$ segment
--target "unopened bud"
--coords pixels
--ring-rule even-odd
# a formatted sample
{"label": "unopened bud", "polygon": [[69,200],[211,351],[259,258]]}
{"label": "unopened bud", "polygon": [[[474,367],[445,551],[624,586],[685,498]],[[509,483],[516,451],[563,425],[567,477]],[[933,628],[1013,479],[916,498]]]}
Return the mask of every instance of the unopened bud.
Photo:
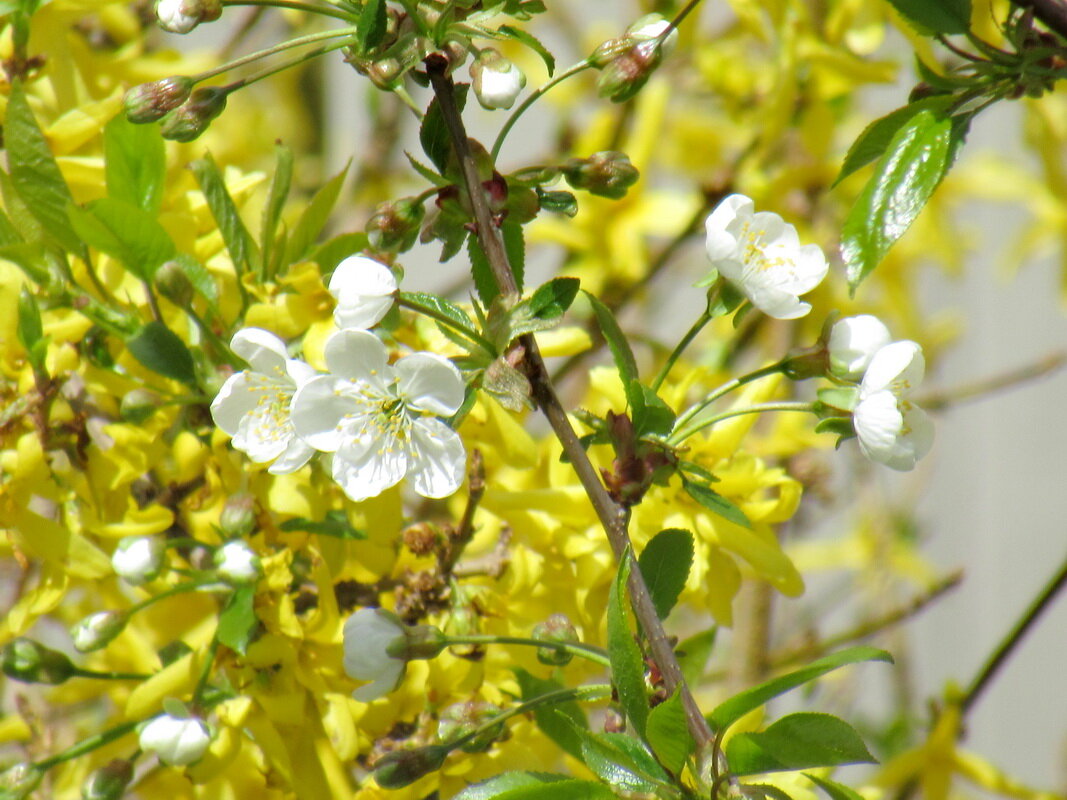
{"label": "unopened bud", "polygon": [[659,46],[664,56],[668,55],[677,44],[678,36],[677,29],[672,28],[670,22],[660,14],[652,13],[640,18],[628,28],[627,35],[635,43],[662,39]]}
{"label": "unopened bud", "polygon": [[575,188],[585,190],[595,195],[616,199],[622,198],[630,187],[639,179],[640,173],[632,164],[626,154],[616,151],[600,151],[585,159],[571,158],[563,166],[563,173],[568,183]]}
{"label": "unopened bud", "polygon": [[0,800],[22,800],[27,797],[37,788],[44,776],[44,772],[33,764],[26,762],[22,762],[14,765],[0,773]]}
{"label": "unopened bud", "polygon": [[409,785],[424,776],[439,769],[443,764],[449,752],[449,748],[445,746],[433,745],[414,749],[395,750],[388,753],[376,762],[373,775],[379,786],[385,789],[398,789]]}
{"label": "unopened bud", "polygon": [[161,131],[164,138],[181,142],[193,141],[205,131],[213,120],[221,114],[226,105],[228,90],[220,87],[203,87],[195,90],[186,102],[163,119]]}
{"label": "unopened bud", "polygon": [[181,34],[188,33],[201,23],[216,20],[221,16],[222,8],[221,0],[157,0],[155,7],[155,13],[158,25],[165,31]]}
{"label": "unopened bud", "polygon": [[114,759],[103,767],[93,772],[82,786],[82,800],[120,800],[133,777],[133,765],[130,761],[123,759]]}
{"label": "unopened bud", "polygon": [[255,499],[251,494],[242,492],[229,497],[220,515],[219,526],[221,533],[228,539],[236,539],[246,537],[252,533],[256,526]]}
{"label": "unopened bud", "polygon": [[70,631],[75,649],[82,653],[89,652],[103,648],[124,630],[127,622],[126,614],[116,611],[102,611],[90,615],[74,625]]}
{"label": "unopened bud", "polygon": [[178,107],[188,99],[193,89],[194,83],[189,77],[175,76],[153,82],[141,84],[132,88],[126,93],[123,102],[126,117],[130,122],[138,124],[155,122]]}
{"label": "unopened bud", "polygon": [[112,567],[118,575],[133,585],[139,585],[157,578],[164,565],[165,541],[159,536],[130,537],[120,540],[112,556]]}
{"label": "unopened bud", "polygon": [[172,260],[161,265],[155,274],[154,281],[159,293],[180,308],[186,308],[194,295],[194,288],[185,270],[178,261]]}
{"label": "unopened bud", "polygon": [[376,87],[384,91],[391,91],[397,88],[402,82],[406,70],[401,62],[393,57],[372,62],[366,69],[366,74]]}
{"label": "unopened bud", "polygon": [[123,396],[120,405],[120,415],[124,421],[135,424],[140,424],[152,416],[162,404],[162,398],[149,390],[141,389],[132,389]]}
{"label": "unopened bud", "polygon": [[63,684],[78,670],[65,654],[50,649],[31,639],[19,637],[6,644],[0,654],[0,670],[8,677],[22,682],[55,685]]}
{"label": "unopened bud", "polygon": [[[538,641],[547,643],[568,644],[578,642],[578,637],[576,629],[567,616],[557,613],[535,626],[532,632],[532,638]],[[574,656],[562,648],[554,647],[538,647],[537,652],[537,657],[540,662],[547,665],[560,666],[568,664]]]}
{"label": "unopened bud", "polygon": [[590,63],[597,69],[602,69],[609,64],[616,58],[628,51],[633,46],[634,42],[631,38],[625,36],[608,40],[599,45],[589,59]]}
{"label": "unopened bud", "polygon": [[599,95],[619,104],[632,98],[645,84],[662,61],[663,55],[657,39],[649,39],[635,44],[604,67],[597,83],[597,90]]}
{"label": "unopened bud", "polygon": [[411,198],[403,198],[398,200],[379,204],[365,228],[370,245],[378,251],[401,252],[409,250],[417,239],[421,225],[425,215],[423,204]]}
{"label": "unopened bud", "polygon": [[[492,704],[479,702],[455,703],[442,711],[438,725],[438,737],[441,742],[447,744],[474,733],[478,728],[490,721],[501,713],[501,708]],[[506,729],[503,722],[490,726],[461,747],[464,752],[473,753],[484,752],[495,742],[505,737]]]}
{"label": "unopened bud", "polygon": [[486,48],[480,52],[478,58],[469,69],[474,92],[480,104],[487,109],[508,109],[512,107],[518,95],[526,85],[526,77],[516,65],[492,48]]}
{"label": "unopened bud", "polygon": [[259,578],[262,572],[259,558],[246,542],[235,540],[226,543],[215,553],[215,564],[218,575],[227,582],[240,585],[254,582]]}

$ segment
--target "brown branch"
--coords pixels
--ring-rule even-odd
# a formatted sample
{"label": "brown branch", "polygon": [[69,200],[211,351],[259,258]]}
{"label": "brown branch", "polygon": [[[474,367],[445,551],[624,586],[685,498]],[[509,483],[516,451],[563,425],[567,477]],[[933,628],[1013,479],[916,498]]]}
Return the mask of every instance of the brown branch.
{"label": "brown branch", "polygon": [[1067,4],[1059,0],[1010,0],[1013,4],[1022,8],[1033,9],[1034,16],[1042,22],[1049,28],[1067,39]]}
{"label": "brown branch", "polygon": [[[609,496],[557,397],[533,335],[519,338],[522,362],[531,385],[533,398],[553,429],[587,494],[617,559],[633,558],[627,529],[628,513]],[[424,62],[460,165],[473,210],[476,235],[502,294],[506,296],[519,293],[500,234],[493,219],[455,99],[453,81],[447,76],[447,60],[432,54]],[[634,612],[647,638],[653,659],[669,692],[678,689],[686,711],[687,725],[700,751],[712,740],[711,731],[687,686],[673,649],[660,620],[640,571],[633,563],[628,586]]]}

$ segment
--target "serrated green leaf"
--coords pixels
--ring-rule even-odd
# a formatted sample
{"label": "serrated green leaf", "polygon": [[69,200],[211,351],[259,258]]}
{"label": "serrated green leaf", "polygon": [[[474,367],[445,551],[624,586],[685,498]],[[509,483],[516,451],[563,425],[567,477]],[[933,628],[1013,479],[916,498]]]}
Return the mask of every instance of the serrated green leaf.
{"label": "serrated green leaf", "polygon": [[8,101],[3,133],[11,184],[28,211],[40,225],[39,232],[46,238],[71,253],[81,253],[84,247],[67,218],[67,207],[73,203],[73,198],[31,110],[21,80],[16,80],[12,84]]}
{"label": "serrated green leaf", "polygon": [[751,530],[752,525],[743,511],[732,502],[709,487],[683,477],[683,488],[692,498],[711,511],[731,522]]}
{"label": "serrated green leaf", "polygon": [[422,292],[399,292],[399,299],[406,300],[431,309],[441,315],[453,320],[459,325],[469,330],[473,329],[473,320],[462,308],[447,299],[434,294]]}
{"label": "serrated green leaf", "polygon": [[535,317],[542,319],[554,319],[563,315],[571,305],[579,290],[580,279],[571,277],[557,277],[539,287],[528,300],[529,312]]}
{"label": "serrated green leaf", "polygon": [[161,375],[178,380],[192,387],[197,384],[193,359],[185,343],[173,332],[162,323],[154,320],[145,325],[126,341],[127,348],[137,361],[149,369]]}
{"label": "serrated green leaf", "polygon": [[441,188],[451,185],[449,181],[423,164],[419,161],[407,151],[404,151],[406,158],[415,171],[432,185]]}
{"label": "serrated green leaf", "polygon": [[332,510],[327,512],[323,520],[315,521],[302,517],[292,518],[281,523],[278,528],[284,532],[306,532],[346,540],[362,540],[367,538],[367,533],[351,525],[345,512],[340,510]]}
{"label": "serrated green leaf", "polygon": [[[419,139],[424,152],[442,175],[446,174],[452,149],[451,139],[438,101],[436,96],[428,108],[419,130]],[[465,106],[469,84],[456,84],[454,95],[458,110],[462,112]]]}
{"label": "serrated green leaf", "polygon": [[220,614],[216,636],[220,642],[241,655],[245,655],[259,624],[254,608],[255,585],[246,585],[235,590]]}
{"label": "serrated green leaf", "polygon": [[597,734],[584,731],[579,733],[581,740],[581,756],[587,767],[603,781],[618,791],[649,794],[654,792],[658,782],[664,782],[669,779],[660,766],[640,742],[623,734]]}
{"label": "serrated green leaf", "polygon": [[282,265],[274,263],[280,254],[284,253],[284,248],[277,248],[275,241],[278,227],[284,207],[290,191],[294,159],[290,148],[280,142],[275,144],[275,166],[267,196],[262,213],[260,232],[260,245],[263,262],[270,276]]}
{"label": "serrated green leaf", "polygon": [[543,773],[520,771],[514,771],[501,774],[476,784],[469,786],[454,796],[454,800],[495,800],[506,795],[511,790],[533,787],[539,787],[546,784],[569,780],[566,776],[548,773]]}
{"label": "serrated green leaf", "polygon": [[152,214],[121,200],[108,197],[91,202],[85,210],[73,204],[67,210],[72,227],[86,244],[119,260],[129,272],[144,281],[150,283],[159,267],[176,256],[177,251],[168,233]]}
{"label": "serrated green leaf", "polygon": [[104,131],[105,175],[109,198],[124,202],[154,216],[158,215],[161,208],[166,170],[164,142],[157,124],[133,124],[121,113],[106,124]]}
{"label": "serrated green leaf", "polygon": [[555,69],[555,58],[547,48],[535,37],[526,31],[509,25],[501,25],[498,31],[520,42],[528,47],[540,56],[544,62],[548,72],[549,77],[552,77]]}
{"label": "serrated green leaf", "polygon": [[828,713],[799,712],[779,719],[765,730],[758,732],[736,734],[726,743],[725,752],[731,775],[742,776],[770,772],[850,764],[876,762],[859,735],[847,722]]}
{"label": "serrated green leaf", "polygon": [[685,585],[694,558],[694,542],[692,533],[686,530],[674,528],[660,531],[646,545],[639,558],[639,566],[660,619],[666,619]]}
{"label": "serrated green leaf", "polygon": [[939,95],[915,101],[876,120],[866,127],[850,148],[839,173],[833,182],[834,187],[854,172],[882,156],[900,128],[920,111],[927,110],[944,114],[954,101],[953,97],[948,95]]}
{"label": "serrated green leaf", "polygon": [[738,785],[742,793],[745,797],[752,798],[763,798],[771,800],[794,800],[789,794],[778,787],[770,784],[756,784],[746,783]]}
{"label": "serrated green leaf", "polygon": [[[575,700],[568,700],[560,703],[535,707],[533,713],[536,722],[541,731],[566,752],[578,759],[582,759],[581,739],[577,730],[588,730],[588,724],[585,714]],[[527,701],[565,688],[562,683],[549,679],[541,679],[520,668],[514,670],[520,688],[522,700]]]}
{"label": "serrated green leaf", "polygon": [[625,603],[628,596],[627,587],[631,560],[627,552],[621,561],[616,578],[611,587],[607,612],[607,643],[613,683],[617,690],[622,708],[633,729],[640,736],[644,737],[648,713],[648,703],[645,691],[644,670],[644,661],[629,625]]}
{"label": "serrated green leaf", "polygon": [[212,156],[208,154],[204,158],[194,161],[190,166],[218,227],[235,268],[239,276],[245,272],[251,270],[258,273],[260,265],[260,253],[251,235],[240,216],[236,205],[226,186],[222,174]]}
{"label": "serrated green leaf", "polygon": [[721,734],[728,727],[746,714],[760,707],[772,699],[841,667],[852,664],[873,661],[892,663],[892,657],[883,650],[867,646],[857,646],[842,650],[819,659],[803,668],[760,684],[742,692],[727,700],[714,709],[706,718],[716,732]]}
{"label": "serrated green leaf", "polygon": [[843,229],[841,250],[850,287],[853,292],[862,280],[880,263],[889,249],[904,233],[924,207],[944,175],[952,152],[953,120],[925,109],[913,116],[899,128],[876,167],[875,172],[848,215]]}
{"label": "serrated green leaf", "polygon": [[676,649],[679,664],[687,684],[696,686],[703,679],[708,661],[713,650],[717,635],[717,627],[713,626],[709,629],[700,632],[680,642]]}
{"label": "serrated green leaf", "polygon": [[380,44],[386,31],[387,23],[386,4],[384,0],[366,0],[361,11],[358,23],[357,42],[360,54],[366,55]]}
{"label": "serrated green leaf", "polygon": [[639,438],[648,435],[666,436],[670,432],[678,415],[649,387],[635,380],[626,387],[626,395],[630,407],[635,436]]}
{"label": "serrated green leaf", "polygon": [[649,715],[646,733],[649,744],[659,761],[674,775],[679,775],[683,770],[686,760],[694,752],[695,744],[688,729],[685,712],[679,691],[675,691],[668,699],[653,708]]}
{"label": "serrated green leaf", "polygon": [[971,0],[889,0],[890,4],[922,34],[963,34],[969,30],[971,17]]}
{"label": "serrated green leaf", "polygon": [[501,234],[505,250],[517,290],[521,293],[524,289],[525,261],[525,250],[524,231],[521,224],[509,221],[505,221],[501,227]]}
{"label": "serrated green leaf", "polygon": [[[304,258],[311,249],[315,241],[326,225],[333,210],[345,181],[350,164],[346,164],[344,168],[324,184],[315,194],[299,218],[290,235],[286,251],[285,264],[292,264]],[[328,267],[336,266],[336,261]]]}
{"label": "serrated green leaf", "polygon": [[803,773],[805,777],[810,780],[826,792],[832,800],[864,800],[864,798],[856,791],[849,787],[834,781],[809,773]]}
{"label": "serrated green leaf", "polygon": [[639,379],[637,364],[626,337],[610,309],[589,292],[584,292],[588,298],[602,334],[611,352],[622,383],[624,387]]}

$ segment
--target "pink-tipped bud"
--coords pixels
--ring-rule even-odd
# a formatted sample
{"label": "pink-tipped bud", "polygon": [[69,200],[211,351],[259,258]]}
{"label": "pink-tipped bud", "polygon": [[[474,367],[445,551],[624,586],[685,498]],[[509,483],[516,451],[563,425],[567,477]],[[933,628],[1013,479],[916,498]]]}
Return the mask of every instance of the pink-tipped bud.
{"label": "pink-tipped bud", "polygon": [[178,107],[188,99],[193,89],[193,82],[190,78],[182,76],[173,76],[158,81],[141,84],[130,89],[126,94],[123,101],[125,114],[130,123],[141,124],[155,122]]}
{"label": "pink-tipped bud", "polygon": [[213,120],[221,114],[226,105],[228,90],[218,87],[205,87],[196,89],[184,104],[169,114],[162,122],[161,131],[164,138],[181,142],[193,141],[205,131]]}

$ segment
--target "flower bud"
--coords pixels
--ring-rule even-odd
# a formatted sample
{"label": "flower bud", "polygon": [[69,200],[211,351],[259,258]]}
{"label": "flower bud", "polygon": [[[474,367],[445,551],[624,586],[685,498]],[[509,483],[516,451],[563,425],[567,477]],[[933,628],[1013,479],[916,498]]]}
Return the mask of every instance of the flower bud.
{"label": "flower bud", "polygon": [[419,234],[420,227],[425,215],[424,205],[410,197],[380,204],[368,222],[365,229],[371,246],[377,251],[402,252],[409,250],[414,244]]}
{"label": "flower bud", "polygon": [[890,343],[891,337],[888,329],[881,321],[872,315],[864,314],[839,320],[831,329],[827,344],[829,355],[829,370],[832,375],[848,380],[860,380],[874,356],[879,350]]}
{"label": "flower bud", "polygon": [[603,69],[597,83],[598,95],[617,103],[622,103],[632,98],[645,84],[662,61],[662,51],[656,39],[650,39],[635,44],[625,52],[614,59]]}
{"label": "flower bud", "polygon": [[164,563],[165,544],[162,538],[155,536],[146,536],[142,537],[126,537],[120,540],[112,556],[112,567],[118,575],[133,585],[139,585],[155,579],[162,570]]}
{"label": "flower bud", "polygon": [[182,718],[164,714],[151,720],[140,732],[139,743],[142,750],[146,752],[155,753],[164,764],[175,766],[187,765],[199,760],[207,750],[211,742],[211,735],[207,726],[202,720],[195,718]]}
{"label": "flower bud", "polygon": [[253,550],[244,541],[235,540],[226,543],[215,553],[215,563],[217,572],[220,577],[230,583],[239,585],[254,582],[261,576],[260,560]]}
{"label": "flower bud", "polygon": [[373,775],[379,786],[385,789],[398,789],[409,785],[424,776],[439,769],[443,764],[449,752],[449,748],[445,746],[433,745],[419,748],[395,750],[388,753],[376,762]]}
{"label": "flower bud", "polygon": [[600,151],[585,159],[571,158],[563,166],[563,174],[569,184],[576,189],[583,189],[595,195],[616,199],[622,198],[630,187],[639,179],[640,173],[631,163],[627,155],[617,151]]}
{"label": "flower bud", "polygon": [[[445,744],[455,741],[470,734],[501,713],[501,708],[492,704],[479,702],[456,703],[444,709],[441,714],[438,725],[438,739]],[[503,722],[486,729],[461,747],[464,752],[473,753],[484,752],[496,741],[504,737],[506,730]]]}
{"label": "flower bud", "polygon": [[155,13],[158,25],[164,30],[173,33],[183,34],[189,32],[202,22],[209,22],[217,19],[221,16],[222,6],[220,0],[157,0],[155,7]]}
{"label": "flower bud", "polygon": [[[532,638],[538,641],[565,644],[574,643],[578,641],[577,631],[567,616],[558,613],[552,615],[545,621],[535,626],[532,632]],[[572,654],[562,649],[553,647],[538,647],[537,652],[537,657],[540,662],[547,665],[560,666],[568,664],[573,658]]]}
{"label": "flower bud", "polygon": [[399,60],[394,58],[387,58],[370,63],[366,69],[365,73],[376,87],[384,91],[392,91],[400,85],[407,70]]}
{"label": "flower bud", "polygon": [[246,537],[256,529],[255,498],[250,494],[242,492],[229,497],[219,517],[219,528],[223,536],[229,539],[238,539]]}
{"label": "flower bud", "polygon": [[633,40],[627,36],[617,38],[608,40],[599,45],[589,59],[592,66],[598,69],[602,69],[612,62],[616,58],[627,52],[634,44]]}
{"label": "flower bud", "polygon": [[75,649],[83,653],[89,652],[103,648],[124,630],[127,622],[126,614],[116,611],[102,611],[89,615],[74,625],[70,631]]}
{"label": "flower bud", "polygon": [[8,677],[22,682],[55,685],[63,684],[78,670],[65,654],[45,647],[32,639],[19,637],[6,644],[0,652],[0,670]]}
{"label": "flower bud", "polygon": [[152,416],[158,409],[162,403],[162,399],[151,391],[143,389],[132,389],[123,396],[120,405],[120,415],[124,421],[135,424],[139,424]]}
{"label": "flower bud", "polygon": [[627,36],[635,43],[659,40],[665,31],[671,30],[663,39],[659,46],[663,56],[669,55],[677,43],[678,37],[677,29],[671,28],[671,23],[660,14],[652,13],[641,17],[627,29]]}
{"label": "flower bud", "polygon": [[155,122],[171,111],[177,108],[188,99],[193,89],[194,83],[190,78],[182,76],[174,76],[153,82],[141,84],[132,88],[125,94],[123,102],[126,117],[132,123],[140,124]]}
{"label": "flower bud", "polygon": [[159,292],[166,298],[180,308],[186,308],[194,295],[194,288],[185,270],[178,261],[171,260],[161,265],[155,274],[154,282]]}
{"label": "flower bud", "polygon": [[492,48],[483,49],[477,59],[469,68],[474,92],[480,104],[487,109],[508,109],[512,107],[518,95],[526,85],[526,77],[518,67]]}
{"label": "flower bud", "polygon": [[207,129],[211,121],[220,115],[226,105],[228,90],[220,87],[203,87],[195,90],[185,103],[165,117],[161,125],[161,132],[164,138],[181,142],[187,142],[195,140]]}
{"label": "flower bud", "polygon": [[0,800],[22,800],[27,797],[37,788],[44,776],[44,772],[33,764],[26,762],[20,762],[0,773]]}
{"label": "flower bud", "polygon": [[104,766],[93,772],[82,786],[82,800],[120,800],[133,777],[133,765],[130,761],[123,759],[115,759]]}

